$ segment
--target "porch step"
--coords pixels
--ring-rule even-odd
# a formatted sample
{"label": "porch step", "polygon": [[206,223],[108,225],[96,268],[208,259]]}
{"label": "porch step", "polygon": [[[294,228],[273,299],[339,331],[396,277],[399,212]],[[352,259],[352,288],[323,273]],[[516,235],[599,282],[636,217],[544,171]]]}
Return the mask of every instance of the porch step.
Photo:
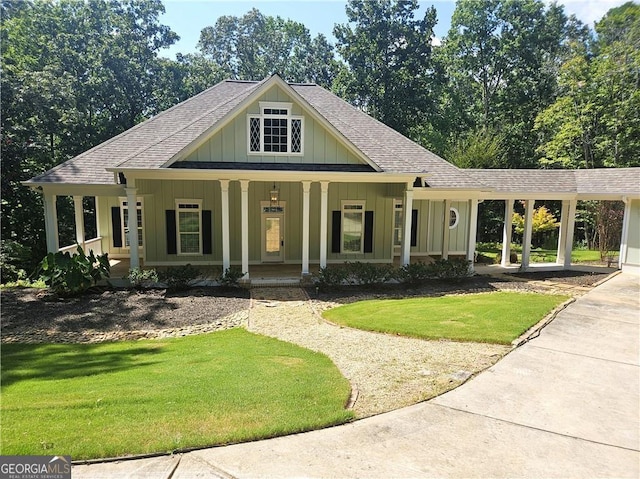
{"label": "porch step", "polygon": [[284,287],[282,286],[291,287],[289,286],[299,287],[301,284],[301,279],[294,277],[281,277],[275,278],[250,278],[250,287]]}

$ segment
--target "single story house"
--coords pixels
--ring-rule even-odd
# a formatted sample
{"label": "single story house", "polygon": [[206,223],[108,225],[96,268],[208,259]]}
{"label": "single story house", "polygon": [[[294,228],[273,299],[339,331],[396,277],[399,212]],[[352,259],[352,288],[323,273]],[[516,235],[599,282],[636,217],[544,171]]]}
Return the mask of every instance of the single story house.
{"label": "single story house", "polygon": [[[503,262],[508,263],[513,202],[525,200],[526,218],[522,267],[528,267],[534,200],[550,199],[563,201],[558,256],[559,267],[569,267],[577,199],[613,199],[626,201],[620,267],[640,270],[640,168],[588,170],[461,170],[315,84],[288,83],[275,74],[261,82],[226,80],[56,167],[24,183],[43,193],[48,251],[59,251],[55,196],[74,196],[77,243],[115,258],[128,258],[131,266],[200,265],[239,266],[250,280],[251,265],[276,263],[300,265],[300,274],[309,274],[310,264],[320,266],[348,261],[409,263],[413,257],[462,255],[472,261],[475,250],[478,202],[488,199],[505,200],[505,229]],[[97,238],[84,239],[82,197],[96,197]]]}

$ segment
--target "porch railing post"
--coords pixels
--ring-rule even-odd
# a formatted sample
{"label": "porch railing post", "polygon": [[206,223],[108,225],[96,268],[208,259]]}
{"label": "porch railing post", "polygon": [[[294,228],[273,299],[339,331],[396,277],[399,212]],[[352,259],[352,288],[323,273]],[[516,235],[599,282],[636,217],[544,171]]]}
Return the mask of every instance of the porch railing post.
{"label": "porch railing post", "polygon": [[221,211],[222,233],[222,269],[223,275],[230,267],[230,253],[229,208],[229,180],[219,180],[221,189]]}
{"label": "porch railing post", "polygon": [[522,259],[521,268],[524,270],[529,267],[531,247],[533,220],[533,211],[535,203],[535,200],[525,200],[525,209],[524,228],[522,248]]}
{"label": "porch railing post", "polygon": [[402,241],[401,245],[402,249],[402,265],[406,265],[410,264],[411,242],[411,230],[413,199],[414,193],[413,186],[410,182],[406,187],[404,194],[403,209],[403,224]]}
{"label": "porch railing post", "polygon": [[564,258],[564,268],[566,269],[570,268],[571,264],[571,257],[573,246],[574,233],[575,225],[575,220],[577,204],[577,200],[570,200],[569,202],[567,216],[567,225],[564,245],[565,249]]}
{"label": "porch railing post", "polygon": [[448,259],[449,252],[449,248],[450,228],[449,229],[450,218],[451,200],[444,200],[443,213],[443,224],[442,247],[442,252],[441,254],[443,259]]}
{"label": "porch railing post", "polygon": [[45,215],[45,227],[46,235],[47,251],[54,253],[58,251],[59,247],[56,200],[56,195],[48,193],[45,190],[43,196]]}
{"label": "porch railing post", "polygon": [[510,264],[512,229],[513,209],[513,205],[514,201],[511,199],[506,199],[505,202],[505,213],[503,230],[502,249],[501,266],[504,267],[508,266]]}
{"label": "porch railing post", "polygon": [[84,226],[83,203],[83,197],[74,195],[73,198],[75,219],[75,223],[76,243],[81,246],[84,251],[85,245],[85,230]]}
{"label": "porch railing post", "polygon": [[140,265],[139,260],[138,237],[137,214],[137,188],[134,187],[135,184],[133,179],[128,178],[128,185],[125,189],[127,199],[128,221],[128,233],[130,256],[130,269],[139,268]]}
{"label": "porch railing post", "polygon": [[248,280],[249,278],[249,233],[248,202],[249,180],[240,180],[241,192],[241,246],[242,268],[242,272],[245,273],[243,279]]}
{"label": "porch railing post", "polygon": [[476,244],[477,225],[478,211],[478,207],[479,201],[476,199],[470,199],[469,202],[469,233],[468,240],[467,257],[467,261],[471,261],[471,270],[473,271],[474,267],[474,263]]}

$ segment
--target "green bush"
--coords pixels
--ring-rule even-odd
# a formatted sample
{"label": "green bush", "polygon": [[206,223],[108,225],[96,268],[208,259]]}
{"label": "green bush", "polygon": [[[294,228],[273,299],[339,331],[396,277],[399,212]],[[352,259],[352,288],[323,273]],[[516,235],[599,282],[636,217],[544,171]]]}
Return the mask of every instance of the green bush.
{"label": "green bush", "polygon": [[430,265],[434,279],[462,279],[471,276],[471,263],[464,258],[455,258],[451,259],[439,259]]}
{"label": "green bush", "polygon": [[175,291],[190,289],[192,282],[200,276],[200,270],[189,264],[182,266],[172,266],[159,273],[159,279],[167,285],[167,289]]}
{"label": "green bush", "polygon": [[401,266],[396,272],[396,279],[402,283],[411,284],[416,284],[432,278],[432,270],[429,265],[422,262],[419,262]]}
{"label": "green bush", "polygon": [[77,254],[72,256],[69,252],[49,253],[41,262],[37,271],[43,281],[56,293],[63,296],[69,296],[82,293],[102,279],[109,277],[110,267],[107,253],[95,256],[92,250],[86,256],[81,246],[77,246]]}
{"label": "green bush", "polygon": [[314,278],[314,282],[319,288],[324,290],[334,288],[343,285],[346,280],[347,280],[348,274],[347,270],[343,267],[326,267],[320,268],[319,273]]}
{"label": "green bush", "polygon": [[30,248],[13,240],[3,240],[0,244],[0,279],[2,283],[13,282],[26,279],[27,275],[26,270],[32,271],[33,266],[31,262],[32,253]]}
{"label": "green bush", "polygon": [[155,283],[159,282],[159,277],[158,272],[154,269],[148,269],[144,270],[138,267],[139,268],[134,268],[129,271],[128,279],[133,287],[138,288],[144,287],[148,283]]}
{"label": "green bush", "polygon": [[238,268],[228,268],[216,278],[220,285],[226,287],[239,287],[239,281],[245,274]]}
{"label": "green bush", "polygon": [[391,266],[386,264],[378,265],[372,263],[352,262],[348,262],[345,264],[348,274],[348,278],[352,284],[367,285],[372,285],[384,283],[393,278],[393,270]]}

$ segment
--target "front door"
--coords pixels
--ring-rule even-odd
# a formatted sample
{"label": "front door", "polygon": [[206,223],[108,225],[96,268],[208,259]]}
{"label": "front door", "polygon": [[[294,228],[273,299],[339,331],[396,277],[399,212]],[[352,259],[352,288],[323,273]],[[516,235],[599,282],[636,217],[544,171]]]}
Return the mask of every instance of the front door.
{"label": "front door", "polygon": [[262,213],[262,262],[284,262],[284,205],[280,204],[276,206],[268,205],[261,205]]}

